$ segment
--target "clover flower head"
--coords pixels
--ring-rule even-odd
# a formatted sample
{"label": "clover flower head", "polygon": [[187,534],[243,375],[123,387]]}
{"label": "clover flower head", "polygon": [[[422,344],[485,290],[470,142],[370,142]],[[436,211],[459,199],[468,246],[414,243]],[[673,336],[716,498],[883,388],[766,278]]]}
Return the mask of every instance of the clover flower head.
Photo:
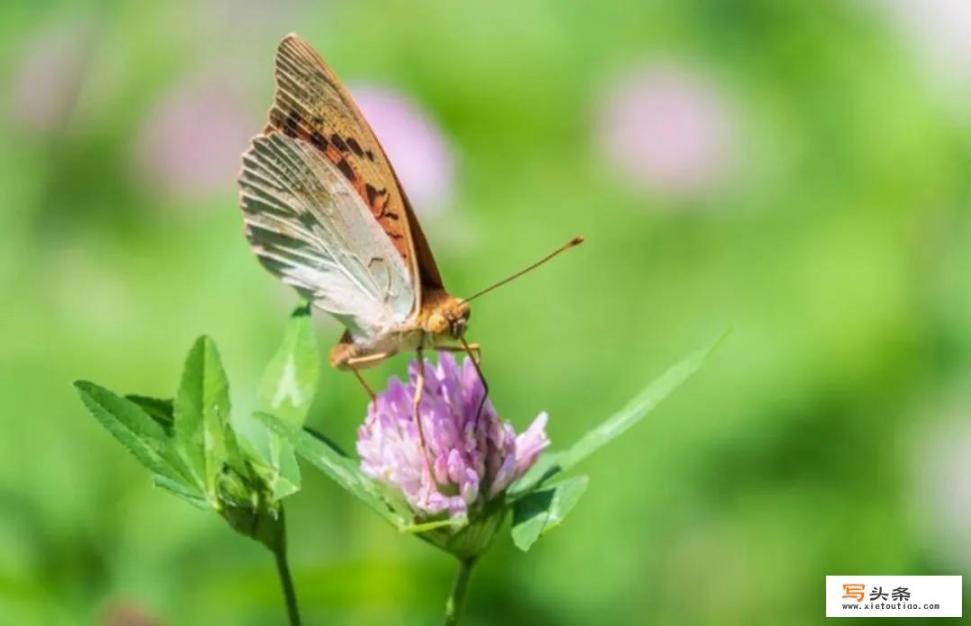
{"label": "clover flower head", "polygon": [[426,359],[424,368],[425,382],[419,410],[421,429],[415,419],[413,402],[417,388],[418,361],[410,363],[407,385],[395,377],[369,407],[367,418],[359,430],[357,445],[362,471],[370,477],[398,489],[420,518],[446,514],[454,518],[469,516],[489,500],[502,494],[510,484],[526,472],[549,442],[545,432],[547,413],[540,413],[524,432],[517,435],[509,422],[501,420],[489,399],[482,404],[485,388],[473,363],[467,357],[460,366],[451,355],[442,353],[436,366]]}

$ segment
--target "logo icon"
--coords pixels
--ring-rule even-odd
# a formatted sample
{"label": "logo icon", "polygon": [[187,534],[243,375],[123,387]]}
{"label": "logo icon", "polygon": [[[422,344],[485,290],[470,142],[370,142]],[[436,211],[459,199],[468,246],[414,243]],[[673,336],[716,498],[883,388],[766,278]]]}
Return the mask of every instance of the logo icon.
{"label": "logo icon", "polygon": [[826,617],[962,617],[962,576],[826,576]]}

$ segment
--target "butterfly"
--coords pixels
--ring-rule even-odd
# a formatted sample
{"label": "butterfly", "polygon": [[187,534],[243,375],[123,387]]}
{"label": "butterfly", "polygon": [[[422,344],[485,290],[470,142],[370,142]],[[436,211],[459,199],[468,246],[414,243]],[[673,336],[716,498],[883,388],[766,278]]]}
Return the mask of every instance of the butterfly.
{"label": "butterfly", "polygon": [[[262,265],[314,305],[338,319],[347,328],[328,356],[332,367],[357,371],[403,351],[438,349],[476,351],[464,338],[470,314],[469,298],[460,299],[448,294],[425,236],[384,150],[343,84],[309,44],[293,33],[279,43],[275,64],[276,91],[266,127],[243,155],[243,166],[238,181],[246,237]],[[534,267],[537,263],[493,286],[500,285]],[[578,237],[546,259],[582,240]]]}

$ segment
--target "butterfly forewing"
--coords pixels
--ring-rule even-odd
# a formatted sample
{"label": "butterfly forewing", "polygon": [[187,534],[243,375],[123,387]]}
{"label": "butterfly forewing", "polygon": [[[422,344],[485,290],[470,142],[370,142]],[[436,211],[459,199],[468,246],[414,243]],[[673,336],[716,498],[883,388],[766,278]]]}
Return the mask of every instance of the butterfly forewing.
{"label": "butterfly forewing", "polygon": [[373,337],[403,323],[412,315],[417,297],[409,268],[349,181],[333,162],[312,145],[281,133],[274,132],[256,138],[243,158],[243,168],[239,181],[246,234],[254,251],[265,267],[344,323],[354,337]]}
{"label": "butterfly forewing", "polygon": [[295,35],[289,35],[280,43],[276,61],[277,88],[268,128],[305,141],[321,152],[342,174],[361,198],[411,271],[420,300],[420,284],[440,287],[441,280],[433,258],[385,153],[348,92],[312,47]]}
{"label": "butterfly forewing", "polygon": [[447,293],[423,233],[383,149],[343,85],[309,44],[292,34],[282,40],[276,56],[276,90],[267,126],[244,156],[244,168],[239,180],[248,239],[264,266],[345,324],[349,331],[331,354],[332,365],[343,366],[358,358],[373,364],[430,334],[436,337],[452,331],[454,323],[468,318],[468,307]]}

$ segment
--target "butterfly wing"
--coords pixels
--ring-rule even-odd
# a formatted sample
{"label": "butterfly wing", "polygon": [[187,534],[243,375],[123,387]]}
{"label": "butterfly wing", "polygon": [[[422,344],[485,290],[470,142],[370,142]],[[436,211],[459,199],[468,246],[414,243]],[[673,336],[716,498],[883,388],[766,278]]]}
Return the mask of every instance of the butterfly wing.
{"label": "butterfly wing", "polygon": [[442,289],[441,277],[424,236],[388,159],[373,132],[344,86],[312,47],[296,35],[290,34],[279,44],[276,60],[276,91],[267,130],[274,130],[312,145],[339,171],[368,208],[372,217],[384,232],[409,270],[415,296],[413,313],[421,309],[422,287]]}
{"label": "butterfly wing", "polygon": [[350,331],[352,338],[372,338],[405,321],[414,309],[417,296],[404,260],[347,178],[335,164],[311,144],[277,131],[254,138],[251,148],[243,155],[243,167],[239,180],[241,203],[244,213],[245,233],[262,264],[285,282],[293,286],[317,306],[337,317]]}

